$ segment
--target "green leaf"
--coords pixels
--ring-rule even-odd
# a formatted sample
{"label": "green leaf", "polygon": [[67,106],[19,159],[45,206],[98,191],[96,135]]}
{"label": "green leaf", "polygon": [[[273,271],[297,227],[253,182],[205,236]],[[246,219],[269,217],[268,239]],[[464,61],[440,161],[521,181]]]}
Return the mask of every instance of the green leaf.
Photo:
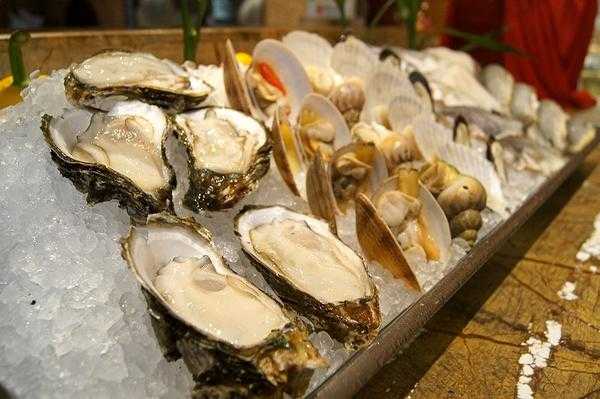
{"label": "green leaf", "polygon": [[496,52],[507,53],[513,53],[523,55],[525,55],[522,50],[511,46],[498,39],[501,33],[502,32],[492,32],[482,35],[474,34],[469,32],[465,32],[450,28],[446,28],[444,32],[451,36],[463,39],[467,43],[460,49],[464,51],[471,51],[479,48]]}

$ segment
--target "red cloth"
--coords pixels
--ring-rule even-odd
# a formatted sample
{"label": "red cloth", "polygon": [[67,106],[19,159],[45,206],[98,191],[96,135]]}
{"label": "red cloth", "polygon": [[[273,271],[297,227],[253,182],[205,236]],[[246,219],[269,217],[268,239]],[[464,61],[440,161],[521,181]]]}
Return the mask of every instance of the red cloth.
{"label": "red cloth", "polygon": [[[524,55],[509,53],[502,55],[494,55],[489,52],[474,52],[474,56],[482,63],[504,61],[504,65],[513,75],[517,81],[523,81],[535,87],[540,98],[552,98],[565,107],[586,108],[595,105],[596,101],[588,92],[576,88],[594,28],[594,22],[598,8],[597,0],[450,0],[448,6],[447,25],[458,30],[482,34],[492,31],[500,31],[503,26],[505,30],[503,41],[510,45],[523,51]],[[442,41],[455,48],[462,45],[454,39],[446,38]],[[488,7],[486,11],[477,11],[484,3]]]}

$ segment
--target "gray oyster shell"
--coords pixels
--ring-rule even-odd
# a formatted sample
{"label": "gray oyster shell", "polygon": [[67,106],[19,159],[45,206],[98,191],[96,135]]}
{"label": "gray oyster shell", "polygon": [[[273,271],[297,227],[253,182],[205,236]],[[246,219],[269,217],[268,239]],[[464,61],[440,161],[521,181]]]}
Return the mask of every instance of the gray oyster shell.
{"label": "gray oyster shell", "polygon": [[[249,193],[255,189],[259,181],[268,171],[270,164],[271,145],[267,135],[266,129],[262,123],[238,111],[229,108],[219,107],[208,107],[200,110],[176,115],[174,119],[175,133],[180,142],[184,144],[187,154],[187,163],[189,187],[183,198],[183,205],[194,211],[207,210],[220,210],[229,208]],[[218,119],[226,121],[238,134],[251,136],[257,138],[256,145],[251,152],[247,168],[235,171],[217,170],[213,167],[197,164],[198,156],[196,152],[194,142],[198,139],[199,133],[195,130],[197,126],[202,127],[202,119],[211,114]],[[196,125],[187,124],[189,120],[195,120]],[[226,166],[227,162],[223,162],[222,166]],[[245,131],[241,126],[248,127]]]}
{"label": "gray oyster shell", "polygon": [[[65,78],[65,93],[69,101],[75,105],[84,106],[106,111],[111,108],[115,101],[122,101],[128,99],[135,99],[159,106],[171,112],[181,112],[186,110],[200,107],[202,103],[213,90],[208,84],[193,77],[184,69],[171,61],[159,59],[150,54],[144,53],[137,53],[120,50],[106,50],[70,67],[70,71]],[[139,76],[144,77],[138,81]]]}
{"label": "gray oyster shell", "polygon": [[[71,181],[78,191],[87,194],[86,200],[91,205],[102,202],[117,199],[120,207],[124,208],[133,219],[144,220],[150,214],[172,209],[172,188],[175,183],[175,174],[167,162],[163,149],[163,144],[171,129],[169,120],[165,116],[165,129],[160,135],[160,143],[155,143],[161,148],[160,157],[164,165],[165,180],[164,185],[150,192],[145,190],[129,177],[101,163],[84,161],[75,157],[71,152],[80,137],[87,133],[89,129],[99,129],[105,121],[112,118],[101,112],[91,112],[81,109],[68,111],[59,117],[53,117],[45,114],[42,118],[41,129],[45,139],[51,151],[51,157],[57,166],[60,173]],[[145,104],[138,103],[148,107],[153,107]]]}
{"label": "gray oyster shell", "polygon": [[[158,275],[159,258],[168,259],[173,255],[191,256],[199,247],[219,258],[226,269],[223,275],[234,275],[226,266],[212,244],[210,232],[190,219],[180,219],[169,214],[149,215],[146,225],[133,225],[127,236],[122,239],[122,255],[141,285],[147,301],[153,327],[163,353],[168,360],[183,359],[197,384],[191,395],[196,398],[280,397],[284,392],[294,397],[302,395],[306,389],[315,368],[324,366],[326,362],[308,340],[307,330],[299,319],[261,292],[253,288],[282,310],[288,321],[282,328],[272,330],[258,345],[242,346],[232,343],[221,337],[214,337],[210,331],[199,329],[183,318],[157,290],[147,275]],[[153,244],[149,231],[156,228],[167,229],[167,233],[158,237],[173,241],[159,249],[151,249]],[[138,250],[140,240],[147,245],[152,256]],[[185,238],[177,242],[179,233]],[[152,251],[161,251],[160,256]],[[236,319],[232,317],[231,322],[236,323]]]}
{"label": "gray oyster shell", "polygon": [[377,289],[366,269],[364,263],[361,258],[367,294],[357,299],[352,299],[334,302],[326,302],[305,291],[292,281],[266,264],[264,258],[253,248],[249,235],[252,228],[258,226],[262,223],[260,216],[255,219],[250,215],[254,212],[272,212],[277,215],[269,221],[278,220],[285,220],[288,216],[296,220],[319,224],[321,228],[331,232],[327,222],[291,210],[281,206],[264,207],[260,206],[245,206],[234,219],[235,233],[240,238],[244,252],[281,299],[300,314],[306,317],[319,329],[327,331],[330,335],[350,348],[355,349],[366,345],[372,341],[377,334],[381,319]]}

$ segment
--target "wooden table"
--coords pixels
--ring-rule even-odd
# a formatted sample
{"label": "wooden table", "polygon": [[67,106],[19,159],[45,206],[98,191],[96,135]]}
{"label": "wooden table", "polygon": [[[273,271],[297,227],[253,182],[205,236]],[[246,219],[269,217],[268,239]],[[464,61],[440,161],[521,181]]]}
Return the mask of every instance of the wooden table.
{"label": "wooden table", "polygon": [[[421,335],[393,361],[387,365],[362,389],[357,398],[494,398],[514,398],[520,370],[519,357],[528,350],[520,344],[533,335],[543,338],[546,320],[555,320],[562,324],[562,339],[560,345],[554,348],[547,368],[536,371],[531,385],[538,398],[600,398],[600,273],[592,273],[588,267],[600,262],[579,262],[574,258],[580,246],[593,230],[593,220],[600,211],[600,167],[596,167],[600,158],[600,149],[596,149],[577,170],[510,240],[426,325]],[[566,281],[576,282],[579,299],[572,301],[563,300],[556,294]]]}

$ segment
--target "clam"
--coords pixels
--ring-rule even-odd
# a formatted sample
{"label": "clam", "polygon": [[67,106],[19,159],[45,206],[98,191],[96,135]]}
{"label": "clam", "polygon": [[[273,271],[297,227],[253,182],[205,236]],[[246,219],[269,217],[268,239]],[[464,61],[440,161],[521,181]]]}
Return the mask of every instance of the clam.
{"label": "clam", "polygon": [[87,59],[80,63],[72,65],[68,74],[65,79],[65,93],[69,101],[76,105],[82,105],[102,110],[110,110],[115,102],[131,99],[135,99],[160,106],[174,112],[178,112],[193,108],[198,108],[213,90],[207,83],[191,74],[183,68],[171,61],[159,59],[150,54],[122,51],[104,51]]}
{"label": "clam", "polygon": [[379,311],[377,290],[366,269],[364,262],[354,251],[335,236],[324,221],[278,206],[266,207],[245,207],[235,219],[235,230],[241,242],[244,251],[283,301],[304,316],[310,319],[317,328],[325,330],[333,337],[347,346],[354,348],[368,344],[376,335],[381,319]]}
{"label": "clam", "polygon": [[43,116],[41,129],[51,150],[52,157],[62,175],[70,179],[78,190],[87,194],[87,202],[91,204],[116,199],[127,211],[132,218],[145,219],[148,214],[171,208],[171,189],[174,182],[174,175],[163,154],[163,144],[170,130],[170,121],[159,107],[137,101],[117,102],[109,113],[93,112],[82,109],[69,110],[59,117]]}
{"label": "clam", "polygon": [[331,91],[329,96],[331,100],[341,112],[350,127],[357,123],[359,119],[361,111],[365,102],[365,92],[366,84],[373,70],[376,66],[378,62],[377,57],[370,47],[363,42],[353,36],[349,36],[344,40],[339,42],[334,46],[330,63],[333,70],[344,80]]}
{"label": "clam", "polygon": [[220,397],[277,396],[285,392],[295,397],[304,393],[314,369],[324,366],[325,362],[310,342],[302,322],[285,308],[246,280],[231,271],[215,248],[208,231],[194,222],[165,214],[149,216],[146,224],[132,226],[127,236],[122,241],[122,255],[141,286],[146,297],[153,327],[164,354],[170,361],[182,357],[196,382],[194,396],[205,397],[210,394]]}
{"label": "clam", "polygon": [[282,37],[282,43],[292,51],[303,65],[314,92],[327,96],[331,93],[334,88],[339,84],[341,79],[333,69],[330,64],[333,48],[327,40],[316,34],[303,31],[292,31]]}
{"label": "clam", "polygon": [[335,233],[337,224],[336,217],[340,214],[346,214],[347,210],[353,206],[356,195],[360,193],[371,195],[374,191],[388,175],[384,157],[373,143],[351,143],[339,149],[334,153],[329,162],[324,161],[320,156],[314,160],[308,169],[306,179],[307,200],[313,214],[326,220],[330,223],[331,228]]}
{"label": "clam", "polygon": [[208,107],[200,110],[176,115],[174,119],[176,134],[186,147],[188,159],[189,188],[183,200],[185,206],[195,211],[204,210],[217,210],[229,208],[257,186],[259,180],[265,175],[269,168],[271,148],[264,125],[251,117],[233,109],[218,107]]}
{"label": "clam", "polygon": [[493,164],[483,156],[476,151],[463,145],[451,142],[446,144],[438,149],[439,159],[453,166],[463,175],[469,176],[475,179],[482,184],[487,195],[487,207],[503,217],[507,217],[507,204],[502,190],[501,181]]}
{"label": "clam", "polygon": [[414,170],[401,170],[398,174],[387,179],[370,199],[362,193],[358,196],[356,202],[356,221],[357,237],[367,259],[376,261],[391,272],[395,277],[401,279],[412,289],[420,289],[413,271],[418,262],[437,261],[444,264],[449,260],[451,243],[450,228],[445,215],[433,196],[419,181],[419,173]]}
{"label": "clam", "polygon": [[265,121],[273,117],[275,110],[280,107],[288,108],[290,120],[295,120],[298,115],[301,103],[305,96],[312,91],[310,81],[302,65],[298,59],[287,47],[277,40],[264,39],[255,46],[252,56],[252,62],[245,75],[245,80],[254,103]]}
{"label": "clam", "polygon": [[424,167],[419,174],[419,179],[430,191],[436,198],[444,213],[450,222],[450,228],[453,237],[461,237],[472,246],[477,238],[477,234],[482,225],[481,212],[486,206],[487,196],[484,186],[475,178],[461,174],[456,168],[442,161],[436,161]]}

